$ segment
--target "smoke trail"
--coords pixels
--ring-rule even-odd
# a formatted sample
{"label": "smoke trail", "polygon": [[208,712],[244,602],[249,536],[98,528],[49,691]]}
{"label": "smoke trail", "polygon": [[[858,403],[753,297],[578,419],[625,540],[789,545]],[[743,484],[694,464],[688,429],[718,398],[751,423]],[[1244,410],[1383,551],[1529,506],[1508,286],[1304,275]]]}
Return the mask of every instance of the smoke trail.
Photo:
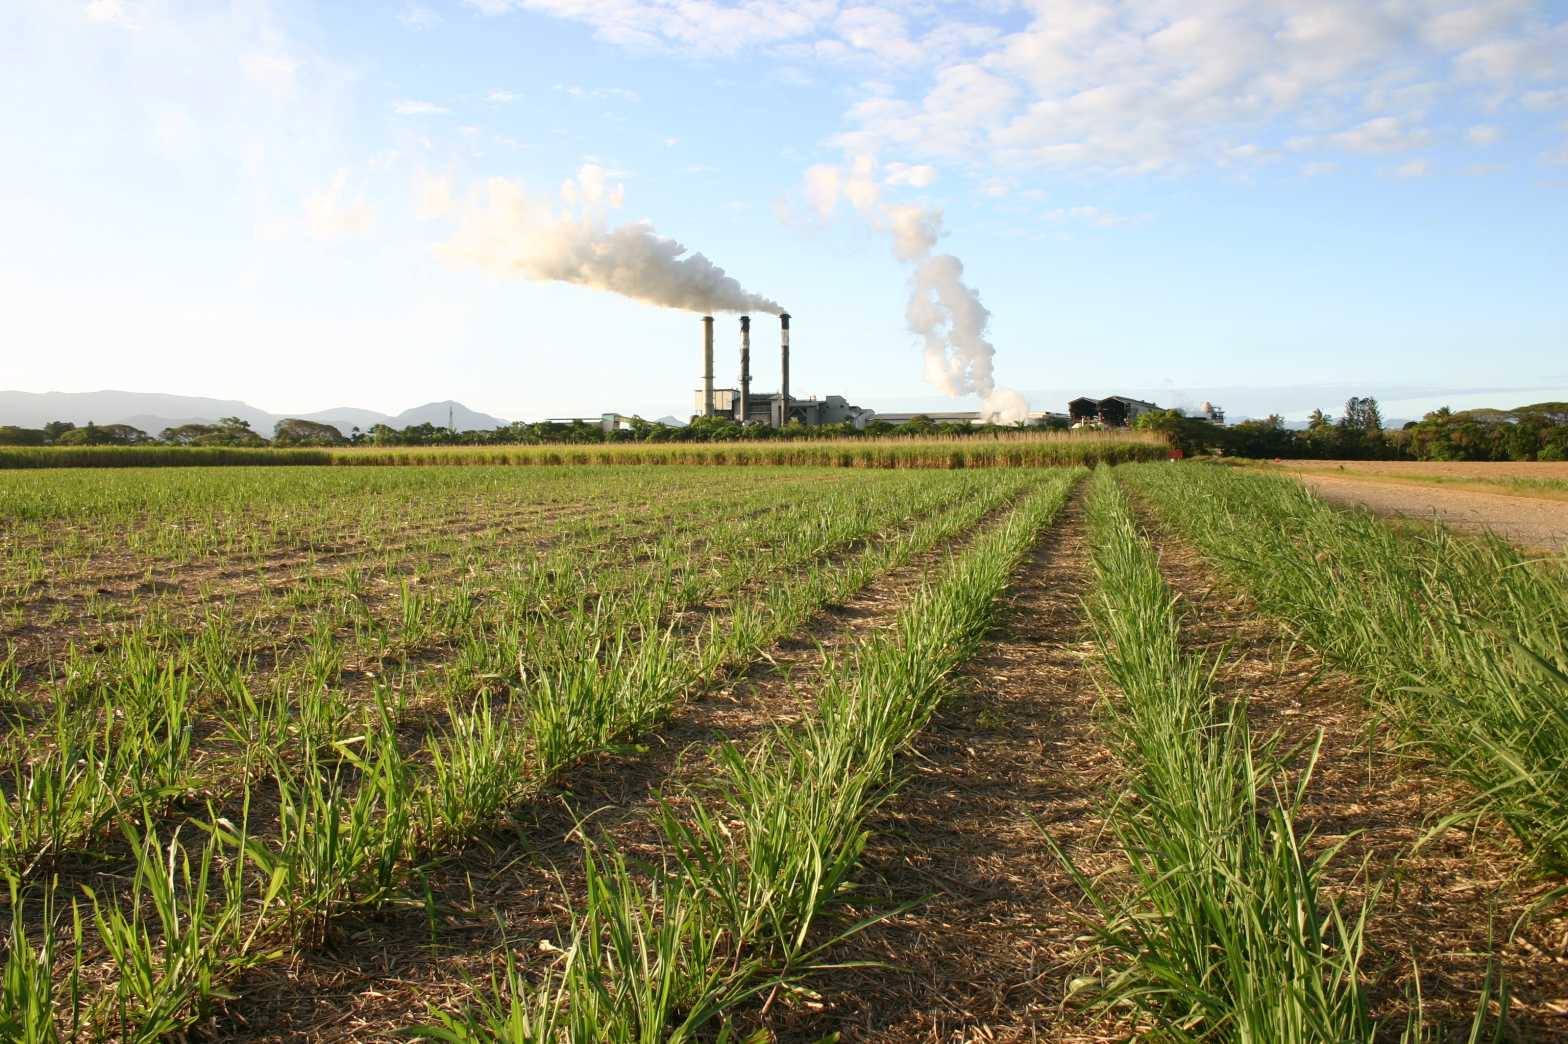
{"label": "smoke trail", "polygon": [[558,208],[526,193],[519,183],[501,178],[489,179],[483,199],[470,199],[454,236],[437,249],[447,262],[537,281],[559,281],[608,291],[664,307],[700,312],[755,312],[778,314],[784,310],[778,303],[746,290],[720,266],[676,241],[659,236],[649,223],[635,223],[610,228],[604,220],[605,211],[619,206],[624,196],[620,185],[610,185],[604,168],[587,164],[561,187],[563,206]]}
{"label": "smoke trail", "polygon": [[807,195],[823,217],[832,215],[841,196],[873,226],[890,233],[896,258],[914,265],[906,314],[908,326],[924,343],[924,378],[948,396],[978,394],[983,399],[981,413],[997,423],[1026,422],[1030,408],[1021,393],[996,386],[994,375],[995,347],[985,338],[991,314],[980,301],[978,292],[963,281],[963,263],[955,256],[933,252],[944,231],[942,211],[936,209],[883,203],[874,163],[869,157],[859,157],[848,168],[820,165],[806,171]]}

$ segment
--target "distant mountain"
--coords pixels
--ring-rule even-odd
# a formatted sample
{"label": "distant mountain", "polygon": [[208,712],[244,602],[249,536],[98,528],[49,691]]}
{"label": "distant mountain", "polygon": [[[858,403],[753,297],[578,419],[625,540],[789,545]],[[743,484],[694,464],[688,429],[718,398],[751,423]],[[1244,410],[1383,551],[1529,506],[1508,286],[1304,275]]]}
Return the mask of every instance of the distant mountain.
{"label": "distant mountain", "polygon": [[153,421],[164,418],[198,418],[214,420],[233,415],[249,422],[254,430],[269,435],[277,417],[240,401],[163,394],[110,391],[80,393],[0,391],[0,423],[35,428],[56,419],[83,425],[90,421],[102,424],[131,422],[132,417]]}
{"label": "distant mountain", "polygon": [[354,407],[340,407],[313,413],[269,413],[239,401],[164,394],[114,391],[83,393],[0,391],[0,423],[35,429],[55,419],[80,425],[125,423],[154,435],[164,429],[188,423],[213,423],[224,417],[238,417],[248,422],[257,433],[270,437],[277,422],[290,417],[332,424],[346,435],[355,427],[365,430],[378,423],[400,428],[423,423],[444,427],[450,417],[458,430],[488,430],[507,425],[507,421],[472,410],[454,401],[432,402],[392,415]]}
{"label": "distant mountain", "polygon": [[429,403],[404,411],[388,422],[394,427],[399,428],[426,423],[441,427],[447,426],[450,415],[452,426],[457,430],[488,430],[505,426],[510,422],[470,410],[461,404],[449,400]]}
{"label": "distant mountain", "polygon": [[659,418],[654,423],[671,427],[685,427],[687,422],[679,419],[672,415],[668,415]]}

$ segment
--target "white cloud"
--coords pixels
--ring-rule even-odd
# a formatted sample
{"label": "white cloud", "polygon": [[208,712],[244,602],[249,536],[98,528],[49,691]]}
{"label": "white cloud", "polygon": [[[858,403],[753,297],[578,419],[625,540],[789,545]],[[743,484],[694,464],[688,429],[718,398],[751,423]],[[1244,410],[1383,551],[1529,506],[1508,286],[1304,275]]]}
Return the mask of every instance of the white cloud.
{"label": "white cloud", "polygon": [[136,23],[125,9],[124,0],[91,0],[83,6],[84,15],[91,21],[119,24],[128,28],[136,28]]}
{"label": "white cloud", "polygon": [[586,97],[604,99],[614,99],[634,104],[641,103],[641,97],[636,91],[617,87],[586,87],[574,84],[555,84],[554,90],[576,97]]}
{"label": "white cloud", "polygon": [[486,96],[488,101],[499,104],[510,104],[516,102],[521,97],[518,93],[508,90],[499,88],[490,90]]}
{"label": "white cloud", "polygon": [[1518,32],[1469,47],[1458,57],[1457,64],[1462,74],[1475,78],[1503,81],[1542,81],[1558,79],[1568,74],[1568,20],[1556,26],[1521,28]]}
{"label": "white cloud", "polygon": [[892,162],[886,165],[885,183],[891,186],[905,186],[915,188],[926,188],[934,183],[937,175],[934,167],[927,165],[910,165],[899,162]]}
{"label": "white cloud", "polygon": [[987,0],[954,18],[955,5],[894,3],[887,0],[747,0],[735,5],[708,0],[469,0],[471,6],[494,15],[524,9],[584,23],[605,39],[631,47],[697,52],[762,51],[786,70],[814,63],[857,64],[864,71],[845,114],[845,127],[829,141],[848,155],[898,153],[912,162],[933,158],[1140,173],[1259,161],[1286,151],[1343,150],[1374,153],[1407,151],[1465,131],[1449,122],[1469,104],[1495,109],[1525,92],[1525,105],[1546,107],[1568,77],[1568,21],[1554,24],[1539,0],[1323,0],[1313,3],[1246,4],[1235,0]]}
{"label": "white cloud", "polygon": [[1494,125],[1476,125],[1467,129],[1466,136],[1471,143],[1476,145],[1485,146],[1494,144],[1500,140],[1502,135],[1501,129]]}
{"label": "white cloud", "polygon": [[439,13],[423,4],[410,0],[396,17],[398,21],[407,27],[418,30],[428,29],[444,21]]}
{"label": "white cloud", "polygon": [[1047,221],[1055,223],[1077,223],[1090,225],[1094,227],[1107,228],[1125,225],[1144,220],[1147,216],[1130,216],[1111,210],[1095,206],[1078,206],[1069,208],[1059,208],[1048,211],[1043,215]]}
{"label": "white cloud", "polygon": [[448,175],[433,175],[423,170],[418,170],[415,175],[414,188],[416,217],[422,221],[442,218],[451,212],[453,206],[452,177]]}
{"label": "white cloud", "polygon": [[1396,117],[1382,116],[1364,122],[1354,127],[1330,136],[1330,141],[1341,148],[1354,152],[1379,153],[1406,151],[1422,147],[1430,142],[1431,134],[1424,128],[1407,126]]}
{"label": "white cloud", "polygon": [[369,234],[373,225],[373,212],[365,201],[363,188],[351,199],[344,199],[348,191],[349,171],[341,168],[328,185],[307,197],[304,206],[305,227],[310,234],[321,241]]}
{"label": "white cloud", "polygon": [[1393,176],[1407,179],[1425,177],[1431,173],[1431,164],[1425,159],[1417,158],[1400,165],[1392,171]]}
{"label": "white cloud", "polygon": [[1301,174],[1306,177],[1318,177],[1333,173],[1338,170],[1338,164],[1330,161],[1317,161],[1304,164],[1301,169]]}
{"label": "white cloud", "polygon": [[404,116],[442,114],[447,113],[449,109],[430,102],[415,100],[400,100],[393,103],[392,110],[396,114]]}
{"label": "white cloud", "polygon": [[1268,163],[1280,158],[1277,150],[1261,146],[1255,143],[1248,143],[1224,148],[1219,161],[1222,165],[1254,165]]}
{"label": "white cloud", "polygon": [[287,55],[275,53],[253,52],[243,56],[241,60],[242,67],[247,77],[253,82],[280,96],[288,95],[294,89],[296,72],[300,66],[299,61]]}
{"label": "white cloud", "polygon": [[900,13],[886,8],[867,5],[845,7],[834,22],[834,30],[840,38],[851,47],[871,55],[892,66],[917,66],[924,63],[924,55],[920,47],[909,38],[906,21]]}
{"label": "white cloud", "polygon": [[1521,98],[1521,102],[1526,109],[1536,112],[1543,112],[1562,107],[1568,106],[1568,88],[1557,88],[1549,90],[1538,90],[1526,92]]}
{"label": "white cloud", "polygon": [[818,215],[824,218],[830,217],[836,209],[843,194],[844,172],[837,165],[819,164],[807,168],[804,177],[806,198]]}

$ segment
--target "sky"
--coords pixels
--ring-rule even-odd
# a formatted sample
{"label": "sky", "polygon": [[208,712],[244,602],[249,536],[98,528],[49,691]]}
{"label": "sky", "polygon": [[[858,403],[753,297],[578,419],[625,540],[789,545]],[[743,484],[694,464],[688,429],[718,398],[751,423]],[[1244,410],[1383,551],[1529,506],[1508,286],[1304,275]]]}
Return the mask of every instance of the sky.
{"label": "sky", "polygon": [[[203,0],[7,0],[0,10],[0,388],[35,391],[133,390],[236,398],[279,414],[350,405],[392,412],[447,397],[509,420],[597,413],[688,414],[701,372],[701,312],[660,304],[681,297],[646,266],[690,276],[697,252],[737,283],[732,291],[792,312],[792,393],[838,395],[875,407],[974,408],[990,388],[1060,411],[1067,395],[1146,391],[1168,405],[1216,396],[1234,413],[1334,411],[1350,393],[1381,395],[1408,417],[1443,403],[1504,406],[1568,397],[1568,3],[1427,1],[985,0],[976,3],[666,0]],[[776,389],[778,322],[752,308],[754,389]],[[717,313],[717,382],[735,384],[739,338],[735,312]]]}

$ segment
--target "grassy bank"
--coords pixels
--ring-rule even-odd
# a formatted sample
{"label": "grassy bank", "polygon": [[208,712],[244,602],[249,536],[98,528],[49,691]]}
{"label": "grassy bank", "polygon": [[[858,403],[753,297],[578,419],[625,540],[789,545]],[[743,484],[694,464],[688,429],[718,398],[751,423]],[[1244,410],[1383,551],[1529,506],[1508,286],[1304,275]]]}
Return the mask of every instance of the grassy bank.
{"label": "grassy bank", "polygon": [[631,443],[405,447],[358,447],[335,449],[258,449],[156,446],[114,447],[32,447],[0,450],[0,468],[130,467],[258,465],[513,465],[546,466],[617,464],[660,465],[820,466],[874,468],[948,468],[1057,466],[1131,462],[1164,458],[1169,448],[1161,436],[1139,432],[1024,432],[995,436],[945,437],[900,437],[811,441],[699,443]]}

